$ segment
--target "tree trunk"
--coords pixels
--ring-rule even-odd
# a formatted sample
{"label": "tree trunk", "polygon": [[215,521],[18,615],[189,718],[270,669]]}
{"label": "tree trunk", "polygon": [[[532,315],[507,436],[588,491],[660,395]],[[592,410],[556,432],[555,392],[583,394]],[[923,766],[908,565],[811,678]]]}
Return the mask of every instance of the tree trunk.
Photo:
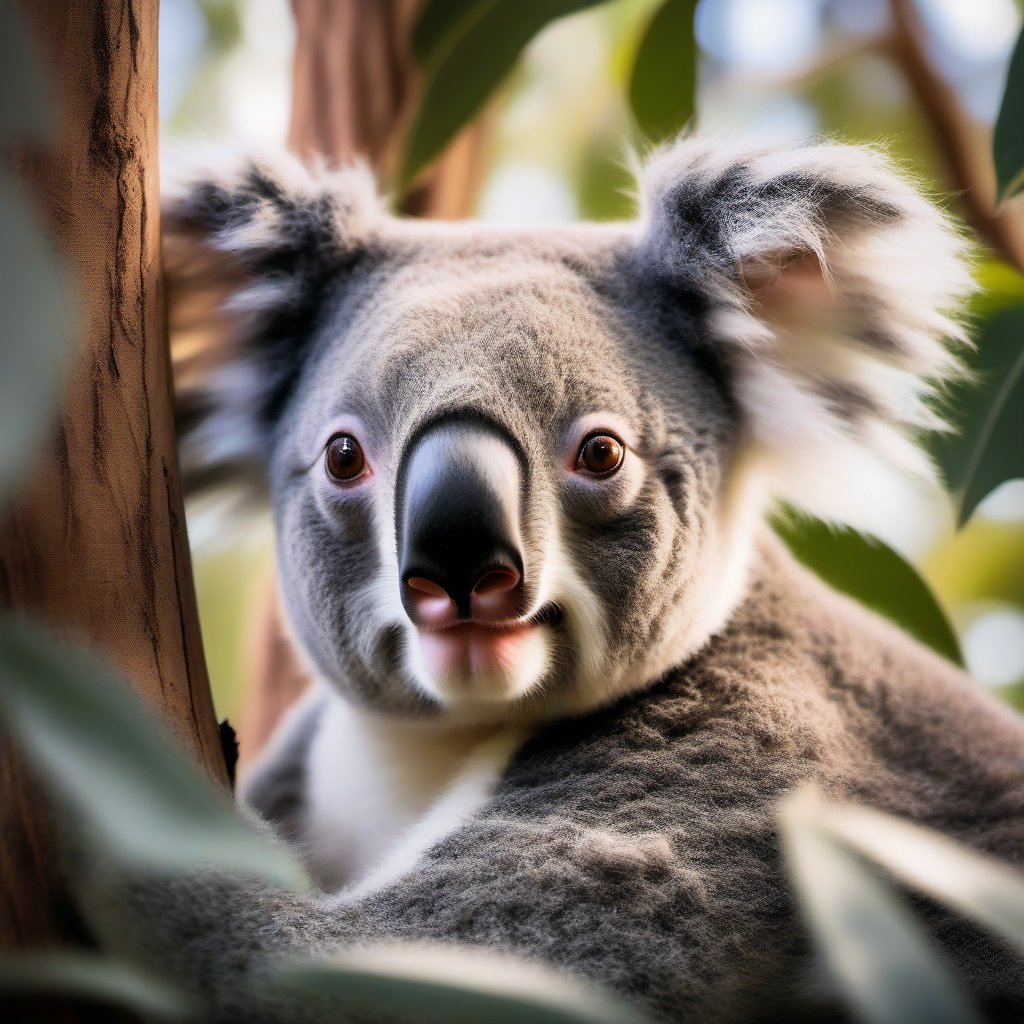
{"label": "tree trunk", "polygon": [[[104,653],[161,713],[184,749],[221,784],[226,776],[199,633],[174,439],[159,253],[157,70],[157,0],[76,0],[75,4],[22,0],[26,23],[36,37],[59,108],[59,136],[51,152],[19,155],[18,165],[23,183],[52,232],[73,284],[78,316],[75,356],[66,376],[64,397],[52,448],[10,517],[0,524],[0,606],[36,614],[72,640]],[[55,852],[44,811],[20,761],[5,742],[0,759],[0,949],[80,939],[55,869]]]}
{"label": "tree trunk", "polygon": [[[322,153],[335,163],[361,157],[369,161],[384,184],[392,177],[399,158],[402,141],[418,95],[419,75],[407,42],[420,0],[292,0],[297,32],[294,63],[292,118],[287,145],[305,158]],[[250,761],[261,749],[286,708],[297,698],[308,682],[284,633],[272,582],[267,585],[268,595],[258,612],[259,624],[239,731],[241,765]],[[472,210],[482,175],[488,130],[486,117],[477,119],[457,137],[401,207],[408,214],[448,219],[462,218]]]}
{"label": "tree trunk", "polygon": [[[291,0],[296,26],[292,108],[288,146],[304,158],[321,154],[336,162],[367,159],[385,185],[393,179],[401,154],[401,146],[419,94],[420,78],[409,44],[410,32],[422,3],[418,0]],[[487,136],[487,118],[478,118],[456,137],[403,204],[403,213],[445,219],[464,218],[472,209],[484,164],[483,157]]]}

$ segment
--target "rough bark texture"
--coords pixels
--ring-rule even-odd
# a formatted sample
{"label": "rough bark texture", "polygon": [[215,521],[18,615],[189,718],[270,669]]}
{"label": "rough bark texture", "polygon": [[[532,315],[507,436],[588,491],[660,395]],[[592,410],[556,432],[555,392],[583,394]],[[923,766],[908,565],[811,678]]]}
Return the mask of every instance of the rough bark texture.
{"label": "rough bark texture", "polygon": [[[30,487],[0,526],[0,607],[34,613],[68,637],[104,653],[160,711],[184,749],[218,781],[226,776],[202,653],[178,473],[169,387],[169,364],[160,276],[157,134],[157,0],[79,0],[71,4],[23,0],[27,23],[38,39],[61,115],[58,141],[52,152],[19,156],[21,178],[52,231],[76,291],[79,320],[75,359],[68,372],[54,443]],[[4,742],[0,763],[0,948],[79,938],[57,878],[45,810],[10,745]]]}
{"label": "rough bark texture", "polygon": [[[397,164],[404,135],[418,97],[419,75],[407,40],[421,0],[291,0],[297,29],[293,79],[293,104],[288,146],[305,158],[320,154],[336,162],[365,158],[386,183]],[[240,755],[243,768],[259,751],[283,714],[308,682],[283,631],[275,597],[269,596],[261,610],[239,733]],[[482,175],[488,128],[486,118],[476,120],[459,135],[403,203],[404,212],[413,215],[449,219],[463,218],[472,210]]]}

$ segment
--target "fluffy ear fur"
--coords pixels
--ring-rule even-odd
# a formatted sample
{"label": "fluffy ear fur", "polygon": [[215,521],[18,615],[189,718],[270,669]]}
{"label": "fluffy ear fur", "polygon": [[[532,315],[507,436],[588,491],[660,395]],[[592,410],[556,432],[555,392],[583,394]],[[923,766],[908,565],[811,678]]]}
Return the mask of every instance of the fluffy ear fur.
{"label": "fluffy ear fur", "polygon": [[324,165],[310,168],[285,153],[271,157],[236,159],[221,163],[215,173],[190,171],[166,191],[163,218],[164,260],[168,286],[181,456],[187,490],[194,490],[239,475],[258,481],[266,450],[266,434],[294,386],[325,297],[333,283],[358,261],[381,209],[371,174],[359,166],[329,172]]}
{"label": "fluffy ear fur", "polygon": [[869,149],[837,145],[819,145],[779,152],[736,148],[701,139],[685,139],[658,151],[643,170],[644,256],[671,285],[710,295],[712,342],[725,350],[759,464],[774,495],[823,518],[871,529],[888,499],[911,479],[932,476],[931,462],[914,441],[918,432],[943,428],[930,403],[937,389],[958,373],[959,363],[946,344],[965,340],[961,329],[949,314],[972,288],[964,244],[948,220],[897,173],[884,157]]}

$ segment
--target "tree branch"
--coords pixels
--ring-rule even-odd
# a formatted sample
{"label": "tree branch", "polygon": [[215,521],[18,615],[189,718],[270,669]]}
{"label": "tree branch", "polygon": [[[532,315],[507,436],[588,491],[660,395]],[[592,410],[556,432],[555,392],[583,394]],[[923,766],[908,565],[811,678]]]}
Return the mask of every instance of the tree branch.
{"label": "tree branch", "polygon": [[995,178],[985,133],[968,118],[953,90],[933,69],[922,43],[924,29],[912,0],[890,0],[893,28],[888,48],[916,98],[946,165],[949,182],[964,210],[966,218],[979,235],[991,248],[1019,271],[1024,272],[1024,226],[1018,213],[1008,207],[997,210],[995,204]]}

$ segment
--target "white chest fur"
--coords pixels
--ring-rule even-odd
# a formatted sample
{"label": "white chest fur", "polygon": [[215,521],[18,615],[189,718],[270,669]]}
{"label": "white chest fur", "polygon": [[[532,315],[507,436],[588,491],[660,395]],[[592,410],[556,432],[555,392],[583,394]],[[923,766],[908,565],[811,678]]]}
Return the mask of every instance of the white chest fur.
{"label": "white chest fur", "polygon": [[323,885],[332,888],[348,887],[342,897],[375,888],[411,869],[420,854],[451,831],[485,801],[525,735],[515,727],[458,727],[396,721],[359,711],[338,697],[331,698],[312,743],[309,757],[305,841],[308,863]]}

